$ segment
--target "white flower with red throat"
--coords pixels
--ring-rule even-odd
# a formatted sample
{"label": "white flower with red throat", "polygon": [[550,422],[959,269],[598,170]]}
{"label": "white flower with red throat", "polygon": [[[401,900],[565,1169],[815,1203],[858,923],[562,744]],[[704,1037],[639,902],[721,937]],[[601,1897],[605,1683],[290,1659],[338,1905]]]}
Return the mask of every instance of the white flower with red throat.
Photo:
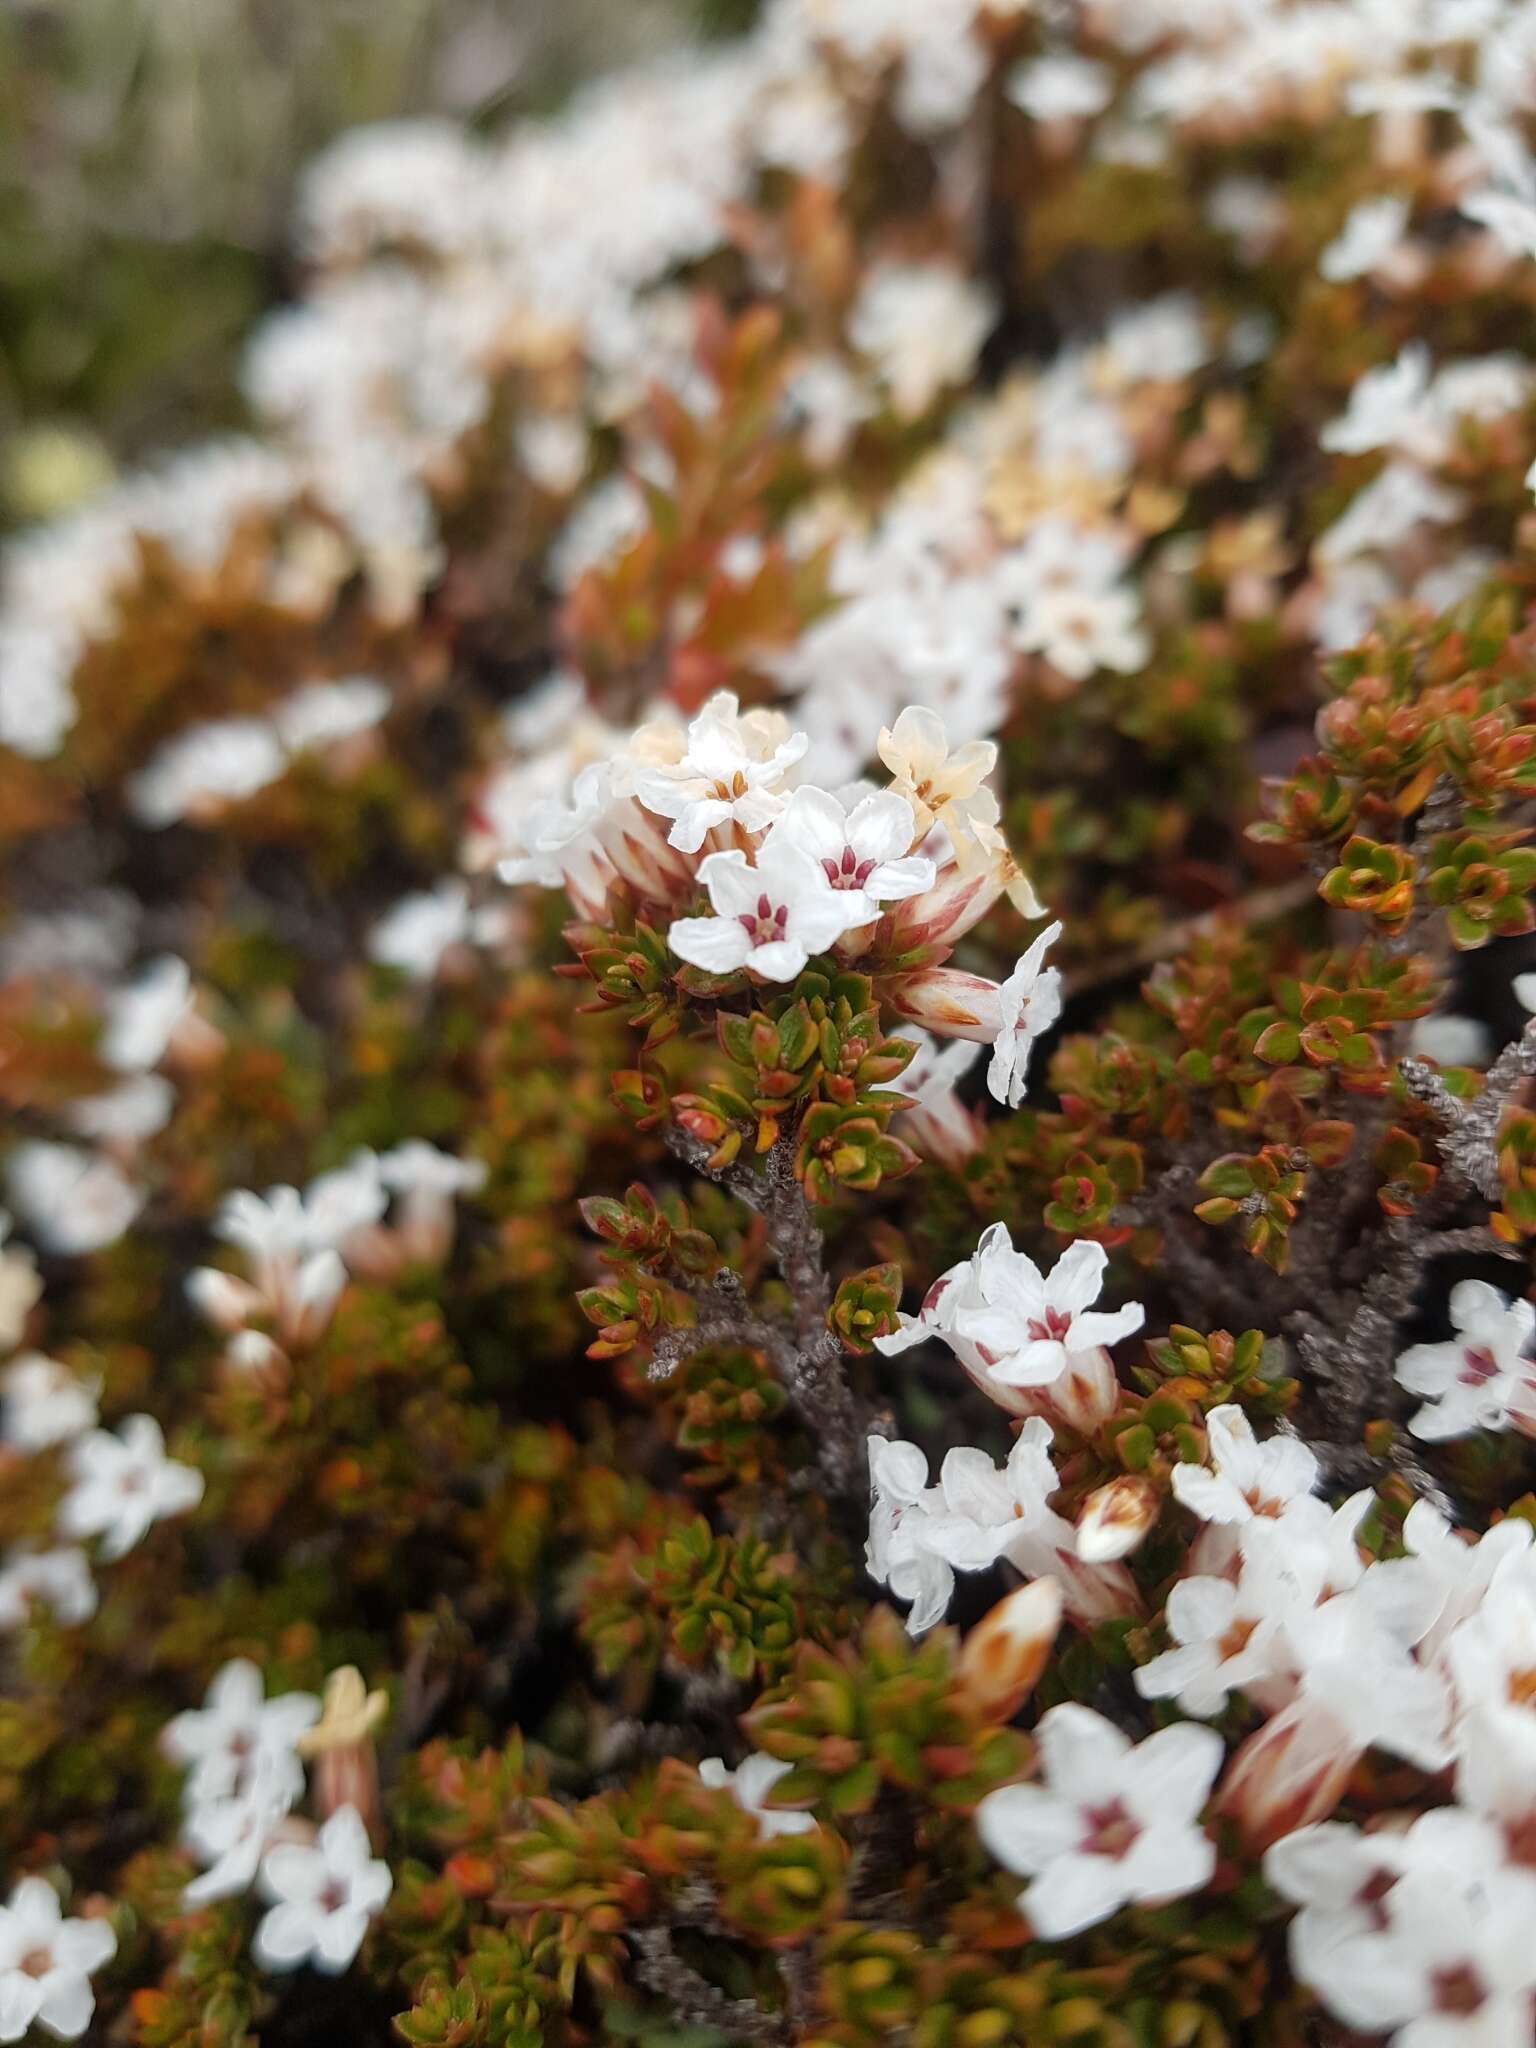
{"label": "white flower with red throat", "polygon": [[162,1431],[153,1418],[143,1414],[127,1417],[117,1434],[95,1429],[74,1444],[71,1455],[72,1486],[59,1507],[58,1525],[62,1533],[77,1538],[100,1536],[102,1557],[116,1560],[137,1544],[156,1521],[191,1510],[202,1497],[205,1482],[199,1470],[166,1458]]}
{"label": "white flower with red throat", "polygon": [[680,959],[716,975],[747,968],[767,981],[790,982],[802,971],[811,955],[827,951],[849,926],[850,894],[832,889],[821,866],[799,847],[781,841],[761,848],[756,866],[750,865],[745,854],[735,848],[706,856],[698,874],[708,890],[715,916],[678,919],[669,927],[668,944]]}
{"label": "white flower with red throat", "polygon": [[1536,1434],[1536,1360],[1527,1355],[1536,1323],[1536,1306],[1524,1299],[1512,1301],[1484,1281],[1469,1280],[1459,1283],[1450,1294],[1450,1318],[1457,1335],[1448,1341],[1413,1346],[1398,1357],[1395,1370],[1399,1383],[1425,1401],[1408,1425],[1414,1435],[1431,1442],[1467,1435],[1478,1429],[1503,1430],[1515,1417],[1523,1429]]}
{"label": "white flower with red throat", "polygon": [[993,1097],[1016,1109],[1023,1101],[1031,1051],[1035,1041],[1055,1024],[1061,1013],[1061,984],[1058,970],[1044,966],[1046,952],[1062,932],[1058,921],[1037,936],[997,992],[997,1026],[986,1080]]}
{"label": "white flower with red throat", "polygon": [[1070,1244],[1047,1275],[1025,1253],[1014,1250],[1006,1225],[991,1225],[979,1243],[974,1267],[984,1306],[961,1310],[956,1327],[979,1348],[991,1379],[1013,1387],[1047,1387],[1065,1372],[1075,1355],[1112,1345],[1141,1328],[1145,1311],[1137,1302],[1109,1312],[1094,1310],[1109,1262],[1104,1246],[1084,1239]]}
{"label": "white flower with red throat", "polygon": [[1181,1463],[1172,1469],[1172,1487],[1177,1499],[1208,1523],[1241,1524],[1255,1517],[1278,1518],[1296,1501],[1312,1498],[1320,1474],[1317,1458],[1297,1437],[1279,1434],[1259,1442],[1243,1409],[1231,1402],[1208,1411],[1206,1428],[1212,1467]]}
{"label": "white flower with red throat", "polygon": [[767,828],[781,813],[786,799],[778,792],[787,772],[804,754],[809,742],[805,733],[778,734],[783,721],[774,714],[750,713],[742,717],[734,694],[722,691],[711,698],[688,728],[687,745],[680,759],[644,768],[636,778],[636,794],[647,809],[674,820],[668,843],[684,852],[697,852],[710,832],[729,823],[754,836]]}
{"label": "white flower with red throat", "polygon": [[34,2024],[61,2040],[75,2040],[85,2033],[95,2008],[89,1980],[116,1952],[116,1937],[105,1919],[63,1918],[57,1894],[45,1880],[32,1876],[19,1882],[0,1911],[0,2041],[17,2042]]}
{"label": "white flower with red throat", "polygon": [[1007,1786],[986,1796],[977,1810],[977,1829],[990,1852],[1004,1867],[1033,1879],[1019,1900],[1037,1935],[1048,1940],[1064,1939],[1100,1922],[1133,1901],[1167,1901],[1202,1889],[1215,1873],[1215,1847],[1198,1820],[1225,1751],[1215,1732],[1185,1723],[1159,1730],[1137,1745],[1097,1712],[1069,1703],[1046,1712],[1037,1730],[1045,1784]]}
{"label": "white flower with red throat", "polygon": [[1293,1963],[1328,2009],[1357,2031],[1391,2034],[1398,2048],[1525,2048],[1536,2019],[1536,1959],[1529,1933],[1536,1906],[1536,1878],[1505,1861],[1497,1829],[1483,1817],[1449,1807],[1425,1812],[1396,1840],[1375,1835],[1350,1839],[1353,1829],[1310,1829],[1276,1843],[1266,1859],[1266,1876],[1302,1907],[1291,1932]]}
{"label": "white flower with red throat", "polygon": [[261,1672],[249,1659],[237,1658],[224,1665],[209,1684],[202,1707],[179,1714],[168,1723],[161,1736],[162,1747],[173,1760],[191,1768],[184,1793],[191,1806],[234,1797],[243,1791],[249,1778],[261,1765],[271,1766],[290,1805],[303,1789],[304,1771],[295,1747],[298,1735],[318,1719],[321,1703],[313,1694],[297,1692],[266,1699]]}
{"label": "white flower with red throat", "polygon": [[360,1947],[370,1921],[391,1895],[392,1878],[387,1864],[373,1857],[367,1831],[354,1807],[343,1806],[322,1825],[313,1844],[280,1843],[266,1852],[260,1868],[261,1889],[271,1903],[253,1938],[252,1953],[259,1966],[279,1972],[307,1962],[327,1974],[347,1969]]}
{"label": "white flower with red throat", "polygon": [[809,785],[795,791],[765,840],[764,852],[781,842],[801,849],[821,866],[830,888],[845,895],[850,928],[876,920],[882,904],[919,895],[932,886],[936,871],[932,859],[911,853],[916,834],[914,810],[906,798],[891,790],[874,792],[861,798],[850,810],[838,797]]}

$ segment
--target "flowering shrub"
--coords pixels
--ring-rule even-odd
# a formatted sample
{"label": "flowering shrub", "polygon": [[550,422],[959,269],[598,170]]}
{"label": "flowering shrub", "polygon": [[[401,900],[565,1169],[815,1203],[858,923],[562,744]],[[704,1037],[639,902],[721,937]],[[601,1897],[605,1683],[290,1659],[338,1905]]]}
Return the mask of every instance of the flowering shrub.
{"label": "flowering shrub", "polygon": [[1520,940],[1536,923],[1536,615],[1531,605],[1536,386],[1517,342],[1536,295],[1531,11],[1515,4],[1114,0],[1039,12],[1000,0],[775,0],[748,41],[591,90],[558,119],[498,139],[363,131],[313,169],[299,208],[307,291],[257,331],[246,363],[252,437],[179,456],[10,551],[0,627],[0,1082],[3,1158],[0,2040],[85,2034],[157,2048],[400,2038],[421,2048],[744,2041],[816,2048],[1214,2048],[1392,2035],[1403,2048],[1525,2048],[1536,2011],[1536,1355],[1536,1042]]}

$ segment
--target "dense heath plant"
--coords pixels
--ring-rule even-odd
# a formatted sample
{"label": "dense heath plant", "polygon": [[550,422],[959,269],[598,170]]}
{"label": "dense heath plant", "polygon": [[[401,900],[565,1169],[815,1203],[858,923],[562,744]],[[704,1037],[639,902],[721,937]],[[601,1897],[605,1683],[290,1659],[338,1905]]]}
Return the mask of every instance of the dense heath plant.
{"label": "dense heath plant", "polygon": [[0,624],[0,1163],[9,1213],[0,1240],[0,2036],[195,2048],[314,2043],[1200,2048],[1390,2037],[1402,2048],[1529,2048],[1536,2004],[1535,982],[1527,976],[1536,866],[1536,375],[1536,14],[1511,0],[774,1],[750,40],[593,88],[558,119],[487,141],[439,124],[356,132],[312,169],[295,231],[308,285],[249,345],[250,436],[182,454],[11,547]]}

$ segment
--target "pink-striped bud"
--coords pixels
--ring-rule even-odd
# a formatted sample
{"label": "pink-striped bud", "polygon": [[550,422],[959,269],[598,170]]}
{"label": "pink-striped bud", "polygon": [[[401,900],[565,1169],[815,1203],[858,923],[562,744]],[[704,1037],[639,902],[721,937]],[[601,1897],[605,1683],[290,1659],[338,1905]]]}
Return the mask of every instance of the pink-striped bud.
{"label": "pink-striped bud", "polygon": [[999,986],[983,977],[950,968],[931,967],[891,980],[883,991],[894,1011],[940,1036],[966,1038],[989,1044],[996,1040],[1002,1021]]}
{"label": "pink-striped bud", "polygon": [[1241,1745],[1231,1762],[1217,1791],[1216,1812],[1235,1824],[1246,1850],[1256,1857],[1284,1835],[1327,1818],[1339,1804],[1362,1751],[1338,1718],[1314,1701],[1296,1697]]}
{"label": "pink-striped bud", "polygon": [[960,1653],[958,1675],[961,1690],[985,1721],[1000,1722],[1010,1720],[1032,1693],[1045,1668],[1062,1621],[1064,1599],[1056,1580],[1044,1576],[1020,1587],[1001,1600],[966,1636]]}
{"label": "pink-striped bud", "polygon": [[1089,1436],[1118,1411],[1122,1392],[1109,1351],[1101,1346],[1070,1354],[1062,1375],[1042,1389],[1046,1412],[1080,1434]]}
{"label": "pink-striped bud", "polygon": [[1138,1548],[1157,1520],[1163,1500],[1158,1488],[1143,1476],[1127,1474],[1107,1483],[1090,1495],[1077,1522],[1077,1548],[1079,1557],[1090,1563],[1108,1563],[1127,1557]]}
{"label": "pink-striped bud", "polygon": [[965,871],[954,862],[941,869],[930,889],[892,905],[881,921],[876,938],[877,951],[885,957],[909,958],[919,950],[950,949],[987,914],[1003,893],[1010,878],[1011,863],[995,859],[986,866]]}

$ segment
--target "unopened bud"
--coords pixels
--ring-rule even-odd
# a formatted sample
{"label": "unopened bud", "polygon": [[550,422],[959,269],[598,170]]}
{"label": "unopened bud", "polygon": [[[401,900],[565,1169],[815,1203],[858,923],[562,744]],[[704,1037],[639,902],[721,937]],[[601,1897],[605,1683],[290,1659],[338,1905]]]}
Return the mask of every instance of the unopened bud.
{"label": "unopened bud", "polygon": [[1048,1411],[1081,1435],[1090,1435],[1119,1410],[1122,1392],[1109,1352],[1101,1346],[1071,1354],[1060,1377],[1041,1390]]}
{"label": "unopened bud", "polygon": [[1327,1818],[1337,1807],[1362,1751],[1334,1715],[1313,1701],[1297,1698],[1272,1717],[1239,1747],[1216,1793],[1216,1811],[1235,1825],[1246,1851],[1257,1856],[1283,1836]]}
{"label": "unopened bud", "polygon": [[1156,1486],[1144,1477],[1132,1474],[1116,1478],[1091,1494],[1077,1523],[1077,1556],[1090,1563],[1107,1563],[1126,1557],[1136,1550],[1157,1521],[1162,1499]]}
{"label": "unopened bud", "polygon": [[1015,1590],[998,1603],[966,1636],[959,1656],[958,1675],[962,1691],[986,1721],[1009,1721],[1033,1691],[1044,1670],[1062,1620],[1063,1602],[1060,1585],[1051,1577],[1042,1577]]}

